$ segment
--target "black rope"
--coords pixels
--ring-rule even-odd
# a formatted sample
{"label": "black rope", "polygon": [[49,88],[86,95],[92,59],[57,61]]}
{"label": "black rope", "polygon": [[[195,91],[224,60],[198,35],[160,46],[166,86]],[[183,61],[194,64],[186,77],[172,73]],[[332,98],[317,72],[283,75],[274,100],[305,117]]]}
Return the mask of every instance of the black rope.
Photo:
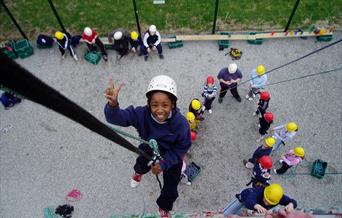
{"label": "black rope", "polygon": [[281,81],[273,83],[267,84],[264,86],[269,86],[273,85],[287,82],[301,79],[314,76],[320,75],[324,74],[329,73],[340,70],[342,69],[342,67],[338,68],[332,70],[324,71],[317,73],[311,74],[304,76],[291,79]]}
{"label": "black rope", "polygon": [[156,178],[158,182],[160,189],[162,189],[162,185],[160,180],[158,174],[156,174]]}
{"label": "black rope", "polygon": [[88,112],[43,82],[18,64],[1,53],[0,54],[0,85],[12,90],[32,101],[42,105],[63,115],[71,119],[89,129],[127,149],[150,160],[152,157],[147,154],[133,145],[128,141],[116,133]]}

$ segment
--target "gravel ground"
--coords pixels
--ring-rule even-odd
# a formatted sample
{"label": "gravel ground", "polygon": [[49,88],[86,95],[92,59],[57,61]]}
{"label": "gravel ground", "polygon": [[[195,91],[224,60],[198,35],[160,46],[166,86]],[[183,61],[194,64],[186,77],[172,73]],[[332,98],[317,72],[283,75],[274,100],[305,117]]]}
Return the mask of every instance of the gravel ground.
{"label": "gravel ground", "polygon": [[[151,174],[144,176],[141,184],[137,190],[131,189],[129,184],[136,155],[103,138],[65,117],[27,100],[9,110],[0,109],[0,217],[42,217],[44,208],[48,206],[56,207],[65,203],[64,199],[67,193],[75,187],[83,193],[83,197],[79,202],[71,204],[76,208],[73,217],[109,217],[113,214],[125,214],[142,212],[145,207],[147,212],[154,212],[158,209],[155,201],[159,193],[158,183]],[[165,60],[160,60],[154,53],[146,63],[142,58],[130,54],[118,61],[113,51],[109,51],[109,62],[91,65],[82,58],[77,63],[67,54],[66,60],[61,60],[58,49],[42,50],[35,49],[35,54],[27,59],[16,60],[22,65],[38,77],[87,110],[100,120],[105,122],[103,111],[105,100],[102,94],[107,84],[108,75],[112,74],[114,79],[125,83],[119,98],[122,107],[146,104],[144,93],[150,79],[159,74],[167,74],[177,81],[179,98],[178,107],[185,113],[192,98],[200,96],[203,84],[207,75],[216,76],[220,69],[233,61],[224,55],[227,51],[218,51],[217,42],[185,42],[184,47],[171,50],[164,46]],[[192,186],[180,185],[179,190],[180,195],[174,206],[176,212],[198,212],[204,209],[216,210],[223,207],[240,190],[246,188],[245,184],[249,181],[250,173],[242,164],[242,160],[248,158],[259,144],[255,141],[258,137],[256,118],[252,116],[257,104],[244,99],[248,88],[247,84],[238,87],[243,100],[240,104],[228,93],[221,105],[214,101],[212,114],[206,114],[205,119],[201,124],[197,141],[192,146],[190,159],[202,167],[202,172]],[[328,172],[342,172],[341,146],[342,136],[342,106],[341,93],[342,76],[341,70],[326,74],[267,87],[271,94],[270,109],[276,116],[274,126],[290,121],[296,121],[299,126],[299,131],[295,138],[286,145],[282,152],[299,145],[306,149],[306,159],[309,163],[319,158],[328,162]],[[271,69],[330,43],[318,42],[311,38],[307,40],[297,39],[269,40],[260,45],[251,45],[244,42],[232,42],[231,46],[243,50],[243,57],[237,63],[246,80],[250,70],[260,64],[264,64],[267,69]],[[281,183],[287,194],[297,199],[300,208],[329,208],[333,206],[342,206],[341,175],[327,175],[320,180],[309,175],[285,176],[274,175],[271,181]],[[269,74],[269,83],[341,67],[342,47],[341,43],[298,62]],[[304,165],[298,167],[297,172],[310,172]],[[81,46],[76,50],[80,57],[85,48]],[[341,38],[342,32],[334,34],[334,41]],[[133,128],[124,128],[131,133],[136,134]],[[278,160],[280,154],[274,154],[274,160]]]}

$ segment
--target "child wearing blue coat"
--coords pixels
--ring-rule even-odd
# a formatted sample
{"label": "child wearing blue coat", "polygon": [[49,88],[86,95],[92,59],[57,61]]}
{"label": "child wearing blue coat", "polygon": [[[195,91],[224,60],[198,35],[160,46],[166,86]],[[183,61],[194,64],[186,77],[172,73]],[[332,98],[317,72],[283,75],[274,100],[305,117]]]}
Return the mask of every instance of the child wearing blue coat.
{"label": "child wearing blue coat", "polygon": [[[125,109],[121,109],[117,100],[119,92],[123,84],[115,87],[111,78],[109,82],[110,87],[106,90],[104,95],[108,101],[104,109],[106,120],[110,123],[125,127],[132,126],[136,128],[141,138],[145,140],[155,139],[158,143],[160,152],[162,159],[159,163],[155,163],[152,167],[148,165],[149,160],[141,156],[137,158],[134,168],[135,172],[131,181],[131,187],[137,187],[139,184],[143,175],[147,173],[152,169],[152,173],[157,175],[163,172],[163,177],[164,183],[160,195],[156,201],[159,207],[159,212],[162,217],[169,217],[174,203],[178,196],[177,187],[181,177],[182,159],[191,146],[190,128],[188,122],[176,106],[177,96],[177,89],[175,81],[171,78],[165,75],[160,75],[153,78],[150,83],[146,92],[147,100],[147,105],[136,107],[130,106]],[[148,154],[152,155],[152,149],[146,144],[140,144],[139,148]]]}

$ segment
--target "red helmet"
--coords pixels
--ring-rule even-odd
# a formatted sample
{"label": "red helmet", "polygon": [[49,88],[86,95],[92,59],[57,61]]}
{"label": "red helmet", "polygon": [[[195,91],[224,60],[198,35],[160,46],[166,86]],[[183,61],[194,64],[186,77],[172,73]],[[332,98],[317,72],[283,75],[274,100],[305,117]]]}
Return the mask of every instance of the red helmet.
{"label": "red helmet", "polygon": [[267,169],[271,169],[273,164],[272,163],[272,158],[269,156],[262,156],[258,161],[260,164],[262,168]]}
{"label": "red helmet", "polygon": [[263,100],[269,100],[270,99],[270,95],[269,92],[265,91],[266,92],[260,92],[260,99]]}
{"label": "red helmet", "polygon": [[191,139],[193,143],[197,138],[197,133],[195,131],[191,131]]}
{"label": "red helmet", "polygon": [[274,114],[273,116],[272,112],[266,112],[264,115],[264,119],[268,122],[272,122],[274,118]]}
{"label": "red helmet", "polygon": [[207,80],[207,84],[210,84],[208,83],[213,84],[214,84],[214,77],[210,76],[208,76],[206,82]]}

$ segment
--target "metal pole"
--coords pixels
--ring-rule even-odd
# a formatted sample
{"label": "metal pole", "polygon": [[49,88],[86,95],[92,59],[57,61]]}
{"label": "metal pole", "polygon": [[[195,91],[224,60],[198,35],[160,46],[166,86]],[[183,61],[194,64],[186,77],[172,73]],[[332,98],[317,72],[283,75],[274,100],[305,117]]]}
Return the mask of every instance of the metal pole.
{"label": "metal pole", "polygon": [[133,0],[133,4],[134,10],[136,21],[137,26],[139,35],[141,36],[141,32],[139,20],[137,6],[136,7],[136,2],[137,1]]}
{"label": "metal pole", "polygon": [[63,31],[66,32],[66,30],[56,10],[53,4],[52,0],[48,0],[50,6],[60,26]]}
{"label": "metal pole", "polygon": [[288,29],[291,23],[293,17],[299,4],[300,0],[296,0],[295,6],[294,7],[292,11],[286,26],[284,30],[285,33]]}
{"label": "metal pole", "polygon": [[214,16],[213,25],[212,34],[215,34],[216,25],[217,15],[218,10],[219,0],[216,0],[215,11],[214,12]]}
{"label": "metal pole", "polygon": [[7,13],[11,19],[14,24],[17,28],[21,34],[25,39],[29,39],[28,38],[21,28],[20,27],[18,23],[16,21],[14,17],[9,10],[5,4],[3,0],[0,0],[1,3]]}

